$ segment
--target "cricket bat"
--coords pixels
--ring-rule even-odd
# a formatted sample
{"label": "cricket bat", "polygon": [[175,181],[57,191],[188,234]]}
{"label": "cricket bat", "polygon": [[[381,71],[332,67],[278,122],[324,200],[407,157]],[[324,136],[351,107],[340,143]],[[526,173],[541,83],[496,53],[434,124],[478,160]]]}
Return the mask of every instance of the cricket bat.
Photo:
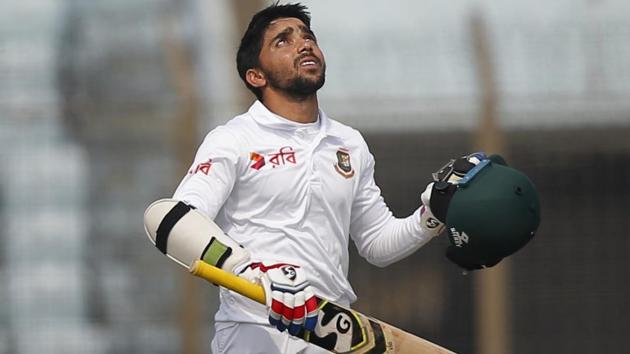
{"label": "cricket bat", "polygon": [[[266,304],[265,293],[262,286],[250,282],[234,274],[234,266],[249,258],[249,254],[228,236],[211,220],[190,206],[172,199],[164,199],[155,202],[148,207],[144,219],[146,233],[150,240],[160,251],[193,274],[217,285],[233,291],[262,304]],[[318,322],[313,332],[302,330],[297,337],[333,353],[412,354],[445,354],[453,352],[378,320],[333,303],[325,299],[318,298]]]}
{"label": "cricket bat", "polygon": [[[358,312],[335,304],[324,299],[318,298],[319,309],[317,326],[314,332],[303,331],[298,334],[299,337],[308,342],[334,353],[364,353],[431,354],[445,354],[453,352],[431,342],[413,335],[386,323],[369,317]],[[259,285],[250,282],[238,276],[199,260],[194,262],[190,269],[191,273],[212,283],[231,290],[262,304],[266,304],[264,289]]]}

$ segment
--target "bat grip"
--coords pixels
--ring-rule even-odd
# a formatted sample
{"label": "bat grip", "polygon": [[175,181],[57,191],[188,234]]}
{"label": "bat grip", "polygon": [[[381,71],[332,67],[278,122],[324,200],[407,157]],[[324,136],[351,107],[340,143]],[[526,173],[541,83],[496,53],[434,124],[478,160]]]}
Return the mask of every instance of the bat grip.
{"label": "bat grip", "polygon": [[199,260],[196,260],[190,268],[190,272],[194,275],[202,278],[212,283],[236,292],[246,297],[264,305],[266,304],[266,299],[264,290],[262,286],[250,282],[234,274],[230,273]]}

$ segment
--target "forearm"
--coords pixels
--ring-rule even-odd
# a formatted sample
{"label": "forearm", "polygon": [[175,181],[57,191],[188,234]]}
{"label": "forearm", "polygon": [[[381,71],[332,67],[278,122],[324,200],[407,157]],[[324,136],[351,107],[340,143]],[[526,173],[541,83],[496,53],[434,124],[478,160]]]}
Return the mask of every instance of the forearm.
{"label": "forearm", "polygon": [[382,226],[372,231],[373,234],[368,238],[372,241],[364,246],[362,254],[370,263],[380,267],[384,267],[408,256],[416,251],[434,237],[436,233],[428,232],[421,227],[420,216],[420,208],[413,213],[413,214],[406,218],[396,218],[392,216],[386,219]]}

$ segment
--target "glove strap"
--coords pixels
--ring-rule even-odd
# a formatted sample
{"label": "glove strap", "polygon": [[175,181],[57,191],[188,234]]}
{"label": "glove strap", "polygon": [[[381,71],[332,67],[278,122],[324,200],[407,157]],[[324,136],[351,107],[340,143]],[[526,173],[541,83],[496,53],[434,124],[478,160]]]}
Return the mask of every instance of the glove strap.
{"label": "glove strap", "polygon": [[446,216],[448,208],[449,203],[455,192],[457,188],[456,186],[450,183],[442,181],[438,181],[433,184],[431,195],[430,204],[430,209],[434,216],[442,223],[446,223]]}

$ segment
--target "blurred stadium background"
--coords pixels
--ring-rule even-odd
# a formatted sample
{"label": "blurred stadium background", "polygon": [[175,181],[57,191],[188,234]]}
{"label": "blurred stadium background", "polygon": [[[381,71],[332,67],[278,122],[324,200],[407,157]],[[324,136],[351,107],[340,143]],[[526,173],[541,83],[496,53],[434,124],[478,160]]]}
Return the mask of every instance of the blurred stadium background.
{"label": "blurred stadium background", "polygon": [[[328,61],[327,83],[320,95],[323,108],[333,117],[362,130],[377,160],[376,178],[388,203],[397,216],[406,216],[417,207],[420,193],[432,172],[453,156],[480,148],[504,153],[512,165],[528,174],[540,190],[543,216],[539,234],[524,249],[493,270],[465,275],[442,256],[448,240],[437,239],[406,260],[382,270],[353,255],[350,274],[359,298],[357,309],[461,353],[494,354],[630,352],[629,266],[630,194],[630,5],[626,0],[482,1],[395,0],[378,2],[321,0],[304,2],[313,13],[313,24]],[[206,132],[247,108],[253,99],[242,87],[233,64],[238,41],[252,13],[269,2],[214,0],[92,0],[0,0],[0,263],[0,353],[208,353],[217,294],[215,287],[193,278],[150,246],[142,229],[142,212],[151,201],[171,194],[191,161],[193,152]]]}

